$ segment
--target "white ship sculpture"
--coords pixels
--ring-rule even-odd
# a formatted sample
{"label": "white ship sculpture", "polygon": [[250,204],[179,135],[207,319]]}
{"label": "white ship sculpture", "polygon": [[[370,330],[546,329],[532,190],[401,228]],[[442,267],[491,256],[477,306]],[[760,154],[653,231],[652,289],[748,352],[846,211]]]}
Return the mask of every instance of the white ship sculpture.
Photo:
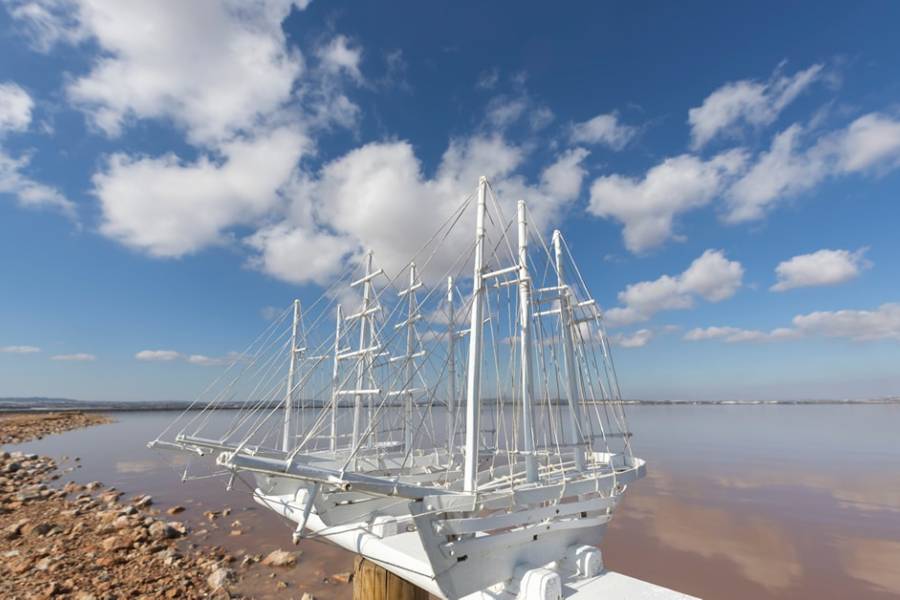
{"label": "white ship sculpture", "polygon": [[[391,280],[369,251],[306,308],[296,300],[179,419],[149,446],[201,455],[213,454],[232,485],[247,485],[257,502],[296,523],[294,538],[322,537],[365,557],[440,598],[560,597],[558,571],[589,579],[602,567],[597,546],[628,483],[645,475],[645,462],[634,456],[601,311],[587,289],[559,231],[554,231],[549,244],[529,222],[524,201],[506,216],[485,177],[480,179],[476,193],[465,200],[404,269]],[[448,258],[450,244],[465,251]]]}

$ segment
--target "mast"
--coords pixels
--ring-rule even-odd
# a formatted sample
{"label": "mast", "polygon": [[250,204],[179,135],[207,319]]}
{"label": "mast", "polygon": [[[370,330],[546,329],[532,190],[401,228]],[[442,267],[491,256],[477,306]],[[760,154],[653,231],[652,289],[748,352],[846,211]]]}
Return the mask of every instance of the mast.
{"label": "mast", "polygon": [[521,385],[523,409],[522,424],[526,474],[526,479],[529,484],[538,480],[538,471],[535,453],[533,415],[533,398],[534,390],[532,372],[532,356],[530,334],[531,285],[527,265],[527,253],[528,249],[526,203],[519,199],[517,206],[519,268],[518,272],[520,333]]}
{"label": "mast", "polygon": [[482,334],[483,314],[482,297],[484,293],[483,282],[485,231],[484,222],[486,206],[486,197],[487,179],[483,176],[479,179],[476,214],[476,236],[470,332],[469,333],[469,350],[467,380],[466,435],[464,465],[464,491],[472,492],[476,491],[479,442],[480,412],[480,386],[482,350]]}
{"label": "mast", "polygon": [[574,354],[572,313],[570,304],[571,292],[565,282],[561,237],[561,231],[554,230],[552,240],[554,251],[557,275],[560,292],[560,315],[566,377],[566,393],[570,411],[572,439],[576,469],[580,471],[584,469],[584,458],[585,444],[581,427],[580,406],[578,401],[575,358]]}
{"label": "mast", "polygon": [[286,394],[285,398],[283,432],[282,450],[287,453],[291,450],[292,438],[292,414],[294,406],[294,382],[298,350],[297,347],[297,337],[300,318],[300,302],[296,298],[293,303],[293,319],[290,344],[290,352]]}
{"label": "mast", "polygon": [[371,281],[373,253],[370,249],[366,254],[365,273],[363,288],[363,303],[360,315],[360,326],[359,345],[358,349],[360,356],[357,366],[356,389],[353,418],[352,441],[351,447],[356,448],[360,438],[362,410],[362,391],[369,361],[366,338],[369,306],[371,297]]}
{"label": "mast", "polygon": [[417,317],[416,290],[416,266],[413,261],[409,266],[409,286],[406,291],[408,298],[408,309],[406,325],[407,332],[405,370],[404,419],[404,452],[409,452],[413,443],[413,432],[412,428],[413,414],[413,380],[415,372],[413,359],[415,355],[415,328],[414,324]]}
{"label": "mast", "polygon": [[332,378],[332,407],[330,429],[330,449],[332,453],[336,452],[337,446],[337,437],[336,420],[338,407],[339,367],[339,361],[341,330],[341,326],[343,318],[341,304],[337,304],[336,311],[336,320],[334,350],[334,358]]}
{"label": "mast", "polygon": [[453,277],[449,276],[447,282],[447,305],[449,313],[448,328],[448,399],[447,403],[448,417],[448,458],[452,461],[454,446],[455,422],[456,376],[455,353],[455,318],[453,302]]}

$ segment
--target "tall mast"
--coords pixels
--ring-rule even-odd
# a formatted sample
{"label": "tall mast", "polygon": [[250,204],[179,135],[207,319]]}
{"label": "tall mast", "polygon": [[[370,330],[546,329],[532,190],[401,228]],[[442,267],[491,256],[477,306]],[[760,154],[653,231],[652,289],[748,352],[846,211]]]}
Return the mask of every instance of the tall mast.
{"label": "tall mast", "polygon": [[409,286],[407,290],[408,310],[406,326],[407,332],[405,370],[404,417],[404,451],[409,452],[413,443],[413,430],[412,426],[413,416],[413,380],[415,372],[413,359],[415,354],[415,322],[418,310],[416,302],[415,288],[416,284],[416,266],[414,262],[409,264]]}
{"label": "tall mast", "polygon": [[526,475],[527,483],[535,482],[539,477],[535,453],[533,415],[533,398],[534,390],[532,372],[532,355],[530,335],[531,284],[527,266],[527,254],[528,250],[526,206],[524,200],[518,200],[517,207],[519,269],[518,271],[520,334],[521,385],[523,409],[522,422]]}
{"label": "tall mast", "polygon": [[483,309],[482,303],[484,291],[483,281],[485,233],[484,221],[485,217],[487,180],[483,175],[479,181],[476,214],[476,237],[471,316],[469,339],[469,350],[467,380],[466,435],[464,466],[464,491],[472,492],[476,491],[479,442],[480,399]]}
{"label": "tall mast", "polygon": [[448,417],[448,435],[447,439],[449,461],[453,458],[455,430],[455,423],[456,409],[455,405],[456,393],[455,337],[456,339],[455,324],[455,318],[453,302],[453,277],[449,276],[447,282],[447,307],[449,312],[448,329],[448,399],[447,403]]}
{"label": "tall mast", "polygon": [[341,328],[343,317],[341,303],[336,306],[336,319],[334,349],[334,358],[332,378],[332,398],[330,432],[330,450],[334,453],[337,448],[337,436],[336,419],[338,410],[339,394],[339,363]]}
{"label": "tall mast", "polygon": [[294,382],[298,350],[297,347],[297,337],[300,318],[300,302],[296,298],[293,303],[293,319],[290,346],[290,351],[287,384],[284,406],[284,415],[282,449],[285,453],[290,452],[293,441],[292,436],[292,423],[294,404]]}
{"label": "tall mast", "polygon": [[580,406],[578,401],[575,358],[574,354],[572,313],[571,306],[571,293],[565,281],[561,234],[560,230],[555,230],[552,237],[558,281],[558,286],[560,290],[560,315],[566,377],[566,394],[570,410],[572,439],[576,469],[580,471],[584,469],[584,458],[585,444],[581,427]]}
{"label": "tall mast", "polygon": [[366,254],[365,273],[363,288],[363,303],[360,318],[359,352],[360,356],[357,364],[356,393],[355,397],[353,419],[352,442],[351,447],[355,448],[359,442],[361,429],[362,397],[360,391],[364,389],[364,382],[369,361],[366,339],[369,307],[371,296],[371,280],[373,253],[370,249]]}

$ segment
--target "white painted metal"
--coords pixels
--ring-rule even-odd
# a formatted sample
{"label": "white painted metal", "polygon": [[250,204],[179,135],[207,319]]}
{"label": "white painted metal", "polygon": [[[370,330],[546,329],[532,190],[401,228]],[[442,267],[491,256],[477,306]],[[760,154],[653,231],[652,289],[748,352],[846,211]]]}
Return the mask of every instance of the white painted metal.
{"label": "white painted metal", "polygon": [[290,342],[289,357],[289,363],[284,404],[284,416],[282,446],[282,450],[287,453],[293,448],[294,441],[292,420],[293,420],[295,389],[295,372],[297,364],[297,356],[299,351],[297,347],[297,338],[300,319],[300,302],[296,298],[293,303],[293,317]]}
{"label": "white painted metal", "polygon": [[537,462],[535,457],[533,401],[534,389],[532,374],[532,355],[530,334],[531,286],[528,271],[528,238],[526,207],[524,200],[519,200],[517,204],[519,305],[520,368],[521,372],[522,420],[523,451],[525,455],[526,481],[530,483],[536,482],[538,478]]}
{"label": "white painted metal", "polygon": [[487,180],[484,176],[479,179],[476,212],[476,233],[470,332],[467,380],[466,413],[466,440],[465,444],[463,489],[467,492],[475,492],[477,484],[477,477],[481,400],[480,394],[481,378],[483,307],[483,284],[482,275],[484,271],[485,222]]}
{"label": "white painted metal", "polygon": [[333,364],[332,387],[332,397],[331,399],[332,409],[330,413],[330,451],[335,454],[337,447],[337,426],[336,421],[338,410],[339,394],[339,362],[338,351],[341,341],[341,326],[343,321],[341,304],[336,305],[336,320],[334,344],[335,350]]}
{"label": "white painted metal", "polygon": [[[475,246],[447,272],[435,273],[432,248],[406,264],[409,284],[402,290],[381,270],[374,270],[370,251],[314,304],[295,305],[289,340],[271,332],[240,368],[253,374],[239,393],[229,386],[169,439],[153,442],[158,447],[216,456],[218,468],[255,479],[254,495],[265,505],[296,522],[295,540],[307,532],[362,554],[442,598],[457,599],[491,591],[494,599],[553,595],[555,577],[562,582],[562,594],[568,598],[574,583],[600,576],[601,556],[589,548],[600,539],[629,483],[645,475],[645,463],[632,455],[615,374],[599,313],[558,231],[548,251],[540,232],[529,227],[527,209],[523,201],[509,220],[484,177],[480,179],[474,203],[475,215]],[[218,399],[243,395],[248,403],[225,435],[202,431]],[[472,273],[468,329],[460,329],[454,293],[468,290],[470,265]],[[457,360],[466,360],[465,419],[457,418]],[[362,303],[347,317],[338,301],[349,287],[361,286]],[[298,430],[297,399],[313,413]],[[268,417],[284,413],[283,427],[266,426]],[[443,243],[458,218],[433,238]],[[433,416],[446,405],[446,428]],[[287,314],[271,327],[285,333]],[[292,357],[286,368],[282,349],[289,343]],[[307,326],[336,319],[334,328]],[[518,243],[505,237],[515,224]],[[448,315],[445,329],[438,318],[442,309]],[[467,349],[455,342],[469,334]]]}
{"label": "white painted metal", "polygon": [[552,237],[558,282],[558,286],[561,292],[560,303],[560,323],[563,346],[566,381],[566,394],[570,412],[571,433],[576,468],[579,472],[584,469],[584,439],[577,388],[575,359],[570,301],[570,291],[565,282],[565,268],[561,243],[561,234],[560,230],[555,230]]}
{"label": "white painted metal", "polygon": [[448,336],[448,394],[447,405],[448,413],[447,438],[448,454],[452,455],[455,447],[456,401],[456,356],[455,343],[457,334],[455,330],[455,317],[453,276],[447,278],[447,288],[446,309],[448,313],[448,325],[447,330]]}

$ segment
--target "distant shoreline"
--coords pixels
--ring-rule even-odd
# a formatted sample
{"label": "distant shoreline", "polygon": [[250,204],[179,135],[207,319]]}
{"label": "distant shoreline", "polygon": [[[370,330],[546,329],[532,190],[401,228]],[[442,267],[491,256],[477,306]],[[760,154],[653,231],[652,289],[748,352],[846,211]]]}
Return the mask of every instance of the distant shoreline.
{"label": "distant shoreline", "polygon": [[[172,401],[168,402],[95,402],[61,398],[0,398],[0,413],[9,412],[83,411],[90,412],[130,412],[202,410],[205,405],[191,406],[191,402]],[[805,400],[695,400],[673,401],[643,400],[624,400],[620,403],[625,406],[747,406],[770,405],[877,405],[900,404],[900,397],[888,397],[869,399]],[[245,408],[244,404],[237,402],[217,404],[217,410],[234,410]],[[483,405],[496,405],[496,399],[484,399]],[[275,402],[263,408],[273,409],[281,405],[281,402]],[[321,403],[316,403],[308,408],[322,408]],[[563,404],[565,400],[554,400],[552,404]]]}

